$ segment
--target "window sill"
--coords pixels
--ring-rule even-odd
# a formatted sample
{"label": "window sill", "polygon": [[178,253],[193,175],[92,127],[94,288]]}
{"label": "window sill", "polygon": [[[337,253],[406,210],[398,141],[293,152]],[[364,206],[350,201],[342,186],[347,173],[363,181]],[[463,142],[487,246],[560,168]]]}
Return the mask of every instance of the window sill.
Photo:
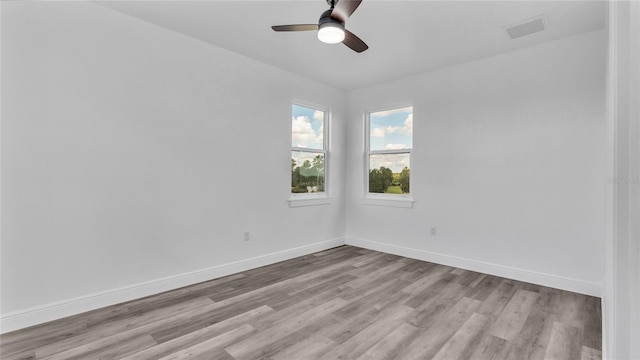
{"label": "window sill", "polygon": [[300,207],[311,206],[328,205],[332,203],[332,199],[327,197],[292,197],[288,200],[289,202],[289,207]]}
{"label": "window sill", "polygon": [[397,198],[385,197],[382,196],[378,197],[366,197],[362,200],[364,205],[375,206],[400,207],[398,208],[413,208],[414,200],[408,197],[404,197],[399,199]]}

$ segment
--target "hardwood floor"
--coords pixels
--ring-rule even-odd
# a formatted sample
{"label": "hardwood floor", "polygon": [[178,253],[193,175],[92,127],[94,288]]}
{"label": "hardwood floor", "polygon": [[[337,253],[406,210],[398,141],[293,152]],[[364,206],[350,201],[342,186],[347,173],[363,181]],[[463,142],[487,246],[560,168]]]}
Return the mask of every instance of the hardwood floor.
{"label": "hardwood floor", "polygon": [[339,359],[536,359],[589,360],[601,358],[601,299],[578,294],[349,246],[344,246],[184,288],[82,314],[0,336],[0,352],[2,359],[199,359],[233,360],[248,359],[334,360]]}

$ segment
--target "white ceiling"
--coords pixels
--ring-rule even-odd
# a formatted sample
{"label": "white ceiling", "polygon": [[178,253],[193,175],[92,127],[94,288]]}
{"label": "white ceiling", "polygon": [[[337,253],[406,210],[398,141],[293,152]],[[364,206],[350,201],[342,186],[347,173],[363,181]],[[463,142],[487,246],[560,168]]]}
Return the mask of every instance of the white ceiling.
{"label": "white ceiling", "polygon": [[[328,6],[325,0],[272,1],[268,0],[254,1],[99,1],[101,5],[288,71],[343,89],[353,89],[519,49],[564,37],[605,28],[606,1],[399,1],[365,0],[347,22],[345,27],[365,41],[371,47],[359,55],[342,44],[330,45],[321,43],[314,32],[277,33],[269,29],[271,25],[306,23],[317,23],[319,16]],[[505,26],[544,14],[547,30],[512,40],[506,36]]]}

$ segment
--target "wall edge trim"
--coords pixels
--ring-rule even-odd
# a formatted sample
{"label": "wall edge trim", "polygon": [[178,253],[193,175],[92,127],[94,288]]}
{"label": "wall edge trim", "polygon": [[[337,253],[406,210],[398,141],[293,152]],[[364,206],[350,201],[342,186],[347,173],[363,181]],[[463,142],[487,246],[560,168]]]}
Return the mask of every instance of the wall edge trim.
{"label": "wall edge trim", "polygon": [[554,288],[602,298],[603,293],[602,288],[603,284],[587,282],[582,280],[517,268],[474,260],[407,247],[399,246],[387,243],[355,238],[346,237],[345,244],[383,252],[416,259],[488,274]]}

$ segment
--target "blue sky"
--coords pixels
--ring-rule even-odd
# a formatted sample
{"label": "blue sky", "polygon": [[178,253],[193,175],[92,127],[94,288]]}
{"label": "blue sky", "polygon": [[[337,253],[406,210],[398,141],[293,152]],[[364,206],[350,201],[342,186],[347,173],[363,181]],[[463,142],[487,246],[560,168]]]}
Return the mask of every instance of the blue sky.
{"label": "blue sky", "polygon": [[413,119],[412,107],[376,112],[370,114],[370,150],[384,150],[412,148],[412,141]]}
{"label": "blue sky", "polygon": [[[413,107],[406,107],[397,109],[375,112],[370,114],[370,149],[374,151],[379,150],[387,150],[408,149],[412,148],[413,114]],[[299,105],[292,105],[292,146],[294,147],[323,150],[324,112]],[[382,166],[389,168],[394,172],[400,172],[405,166],[410,167],[410,158],[408,154],[394,154],[392,155],[374,155],[370,157],[370,168],[378,168]],[[294,156],[299,166],[306,160],[310,160],[317,154],[301,152],[295,152]]]}
{"label": "blue sky", "polygon": [[[413,111],[412,107],[406,107],[392,110],[376,112],[370,114],[370,150],[375,151],[386,150],[412,149]],[[369,159],[370,165],[370,169],[384,167],[389,168],[395,173],[401,172],[404,167],[410,167],[410,155],[406,154],[379,154],[371,155]]]}
{"label": "blue sky", "polygon": [[292,105],[292,147],[299,147],[323,150],[324,113],[324,112],[309,108],[297,105]]}
{"label": "blue sky", "polygon": [[[323,111],[313,109],[297,105],[292,105],[292,147],[323,150],[324,115]],[[306,159],[312,163],[317,153],[313,153],[297,151],[292,151],[292,157],[296,162],[296,166],[302,166]]]}

